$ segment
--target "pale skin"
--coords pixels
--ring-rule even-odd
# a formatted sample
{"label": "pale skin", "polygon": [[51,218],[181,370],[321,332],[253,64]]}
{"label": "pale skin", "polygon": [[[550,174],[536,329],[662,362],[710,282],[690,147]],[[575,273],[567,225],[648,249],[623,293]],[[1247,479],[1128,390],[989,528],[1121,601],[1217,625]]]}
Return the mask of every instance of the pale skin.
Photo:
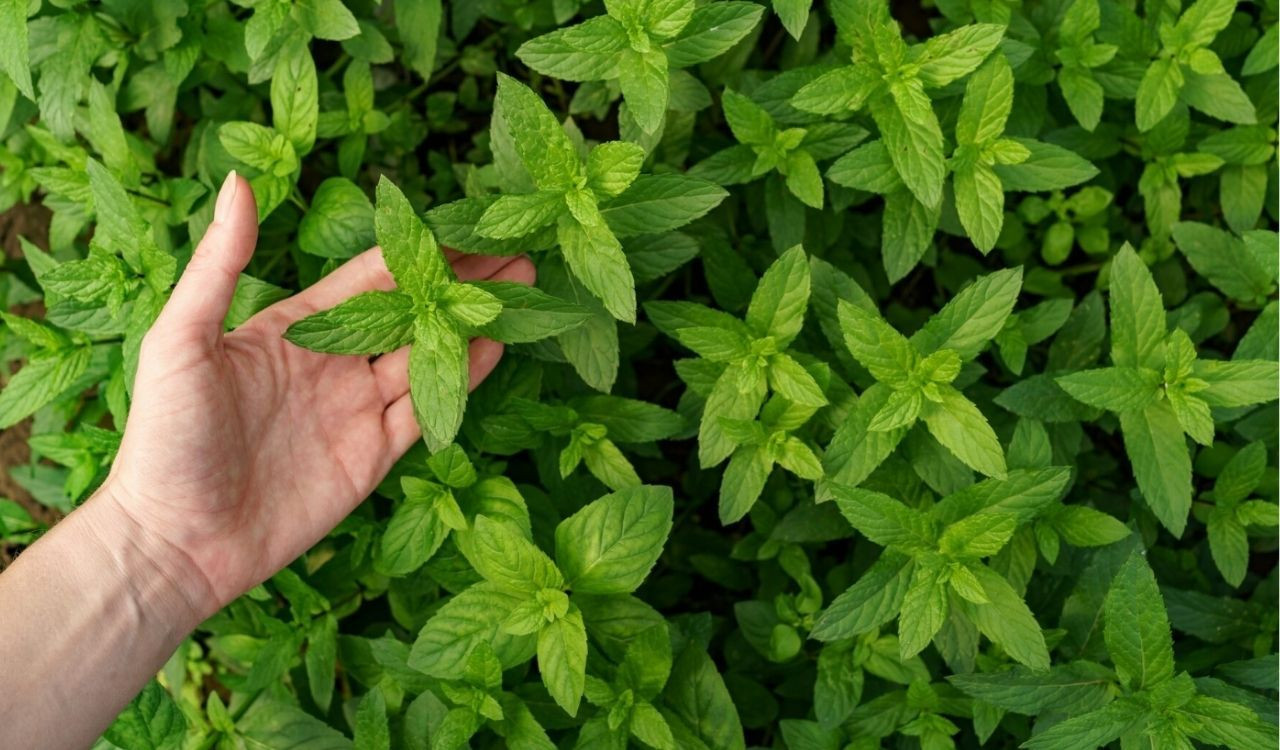
{"label": "pale skin", "polygon": [[[312,287],[261,312],[235,331],[224,334],[222,324],[240,271],[246,267],[257,241],[256,205],[248,182],[232,173],[219,193],[215,217],[157,321],[145,338],[123,443],[106,481],[93,496],[20,556],[0,577],[0,748],[87,748],[198,623],[302,554],[362,502],[420,435],[408,393],[406,349],[374,359],[313,353],[288,343],[280,335],[291,322],[366,290],[395,288],[378,248],[362,253]],[[447,254],[458,277],[533,283],[535,269],[527,259]],[[470,381],[473,389],[493,370],[502,354],[500,343],[478,338],[470,344]]]}

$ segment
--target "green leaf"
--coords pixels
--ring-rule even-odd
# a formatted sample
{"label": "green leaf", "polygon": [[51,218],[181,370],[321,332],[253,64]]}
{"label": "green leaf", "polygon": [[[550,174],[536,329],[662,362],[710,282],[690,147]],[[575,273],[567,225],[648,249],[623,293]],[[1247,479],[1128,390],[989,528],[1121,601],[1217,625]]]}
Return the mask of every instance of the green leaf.
{"label": "green leaf", "polygon": [[744,750],[745,746],[741,722],[734,701],[714,663],[705,650],[694,644],[688,644],[676,658],[664,696],[671,712],[667,718],[675,717],[689,728],[689,734],[712,750]]}
{"label": "green leaf", "polygon": [[538,663],[543,683],[557,704],[571,716],[575,716],[585,687],[585,674],[587,658],[587,637],[581,612],[572,604],[566,615],[544,626],[538,635],[537,642]]}
{"label": "green leaf", "polygon": [[948,589],[943,576],[945,569],[940,564],[930,565],[917,563],[914,568],[910,584],[902,601],[898,632],[901,658],[906,659],[916,655],[926,647],[942,627],[948,613]]}
{"label": "green leaf", "polygon": [[380,556],[380,569],[392,576],[406,575],[421,567],[439,548],[450,529],[440,519],[439,498],[446,491],[437,485],[408,477],[403,480],[406,489],[407,499],[393,514],[381,539]]}
{"label": "green leaf", "polygon": [[718,464],[731,454],[735,446],[723,433],[722,419],[753,419],[763,403],[767,385],[766,377],[757,369],[749,367],[746,362],[736,362],[730,364],[717,379],[704,407],[698,436],[699,446],[699,461],[704,468]]}
{"label": "green leaf", "polygon": [[670,68],[684,68],[713,59],[725,53],[750,33],[757,25],[763,13],[763,7],[754,3],[728,0],[723,2],[705,3],[697,6],[688,22],[677,37],[666,45],[665,50]]}
{"label": "green leaf", "polygon": [[758,337],[772,336],[780,347],[785,347],[796,337],[802,327],[810,293],[810,274],[808,261],[802,247],[796,246],[783,253],[766,271],[753,294],[746,315],[746,323]]}
{"label": "green leaf", "polygon": [[[966,86],[965,95],[956,124],[955,138],[959,144],[988,144],[1003,134],[1014,100],[1012,71],[1004,55],[994,55],[970,77]],[[942,40],[946,36],[934,38]]]}
{"label": "green leaf", "polygon": [[1013,659],[1034,670],[1047,670],[1050,666],[1050,658],[1041,629],[1030,609],[1004,577],[984,566],[979,565],[972,568],[990,601],[989,603],[972,605],[975,623],[981,632],[1004,650]]}
{"label": "green leaf", "polygon": [[918,552],[931,549],[935,546],[937,533],[925,515],[884,494],[868,490],[851,488],[836,485],[832,488],[838,508],[851,525],[870,540],[880,546],[891,547],[911,552]]}
{"label": "green leaf", "polygon": [[283,336],[292,343],[311,350],[329,353],[367,356],[391,352],[414,341],[415,314],[412,299],[400,292],[369,291],[355,296],[330,309],[306,317],[290,325]]}
{"label": "green leaf", "polygon": [[503,118],[512,137],[515,150],[537,187],[542,190],[562,191],[571,187],[581,168],[579,157],[572,143],[555,117],[536,93],[510,76],[499,74],[494,116]]}
{"label": "green leaf", "polygon": [[325,258],[346,259],[375,245],[374,206],[360,187],[343,177],[330,177],[322,182],[312,197],[310,207],[299,222],[298,233],[298,245],[305,252]]}
{"label": "green leaf", "polygon": [[1162,383],[1161,373],[1151,369],[1131,367],[1112,367],[1081,371],[1058,377],[1057,382],[1069,395],[1083,403],[1116,412],[1141,410],[1160,396]]}
{"label": "green leaf", "polygon": [[1105,601],[1105,639],[1108,652],[1121,680],[1133,690],[1149,689],[1173,677],[1175,671],[1172,638],[1163,600],[1153,572],[1141,554],[1135,553],[1130,555],[1112,581]]}
{"label": "green leaf", "polygon": [[977,165],[972,168],[956,172],[953,178],[954,195],[957,214],[966,233],[980,251],[987,253],[994,247],[999,238],[1004,218],[1004,193],[999,178],[991,168],[983,165]]}
{"label": "green leaf", "polygon": [[617,68],[620,87],[630,114],[644,133],[655,133],[662,124],[667,108],[669,95],[668,68],[668,58],[661,50],[653,49],[643,53],[630,49],[624,49]]}
{"label": "green leaf", "polygon": [[[278,54],[274,75],[271,80],[270,100],[272,107],[272,124],[275,131],[284,135],[291,143],[296,154],[300,156],[310,152],[316,140],[319,106],[317,74],[315,64],[305,43],[298,37],[294,37]],[[307,7],[305,3],[298,7]]]}
{"label": "green leaf", "polygon": [[1275,290],[1275,264],[1266,262],[1249,251],[1245,243],[1226,232],[1208,225],[1195,222],[1179,222],[1172,227],[1172,236],[1179,249],[1197,272],[1229,297],[1248,302],[1264,299]]}
{"label": "green leaf", "polygon": [[619,594],[634,591],[643,581],[661,553],[672,523],[673,502],[670,489],[663,487],[641,486],[629,488],[601,497],[561,523],[555,531],[556,559],[565,575],[568,586],[576,593],[593,594]]}
{"label": "green leaf", "polygon": [[1217,503],[1234,503],[1244,499],[1255,489],[1265,474],[1267,457],[1265,448],[1261,443],[1253,442],[1242,448],[1234,454],[1222,469],[1213,486],[1213,496]]}
{"label": "green leaf", "polygon": [[435,612],[422,629],[412,647],[408,660],[409,666],[430,676],[445,679],[457,678],[461,676],[473,649],[481,642],[490,642],[503,665],[508,667],[527,661],[534,653],[534,639],[528,636],[512,636],[501,633],[500,625],[517,606],[528,600],[527,594],[515,591],[505,591],[487,581],[469,587],[450,598]]}
{"label": "green leaf", "polygon": [[638,145],[620,141],[616,141],[600,144],[589,152],[586,168],[589,188],[599,196],[612,197],[621,193],[634,182],[639,173],[645,157],[645,151]]}
{"label": "green leaf", "polygon": [[1003,327],[1016,302],[1022,283],[1021,267],[997,271],[980,277],[958,294],[930,319],[911,339],[911,343],[922,355],[945,349],[955,350],[964,359],[974,358]]}
{"label": "green leaf", "polygon": [[844,66],[825,72],[799,89],[791,100],[791,105],[798,109],[816,114],[836,114],[860,109],[877,86],[876,77],[864,66]]}
{"label": "green leaf", "polygon": [[941,398],[938,402],[926,401],[920,414],[931,434],[967,466],[985,475],[1000,478],[1005,476],[1006,468],[1003,449],[994,431],[981,411],[958,391],[948,386],[939,389]]}
{"label": "green leaf", "polygon": [[790,36],[794,39],[799,40],[807,25],[812,4],[812,0],[773,0],[772,7]]}
{"label": "green leaf", "polygon": [[713,182],[677,174],[641,175],[621,194],[601,206],[601,214],[617,237],[626,237],[664,232],[679,228],[703,216],[722,202],[729,193]]}
{"label": "green leaf", "polygon": [[471,530],[465,534],[465,542],[460,546],[471,564],[486,580],[504,590],[520,591],[530,594],[543,589],[563,589],[566,585],[565,580],[555,563],[513,525],[478,514]]}
{"label": "green leaf", "polygon": [[997,24],[980,23],[963,26],[950,32],[931,37],[923,45],[916,63],[920,65],[918,76],[930,88],[944,86],[963,77],[976,69],[999,44],[1004,35],[1005,27]]}
{"label": "green leaf", "polygon": [[1133,467],[1133,472],[1144,499],[1163,525],[1177,536],[1181,536],[1191,504],[1191,465],[1182,428],[1167,401],[1158,400],[1139,411],[1121,412],[1120,419],[1125,448]]}
{"label": "green leaf", "polygon": [[585,224],[566,214],[558,220],[557,233],[566,264],[575,277],[595,296],[616,319],[634,323],[636,302],[633,276],[618,239],[603,222]]}
{"label": "green leaf", "polygon": [[406,197],[391,181],[383,177],[377,185],[375,216],[375,233],[387,266],[400,289],[419,302],[424,300],[429,290],[441,285],[451,278],[452,272],[447,267],[431,232],[417,215]]}
{"label": "green leaf", "polygon": [[1197,360],[1193,367],[1193,375],[1207,382],[1207,387],[1203,390],[1196,392],[1196,396],[1212,406],[1233,407],[1246,406],[1276,400],[1278,396],[1277,375],[1279,365],[1273,361],[1247,360],[1228,361],[1214,360]]}
{"label": "green leaf", "polygon": [[336,676],[337,643],[337,619],[327,614],[313,620],[307,639],[307,647],[304,659],[307,680],[312,700],[323,710],[327,710],[331,703]]}
{"label": "green leaf", "polygon": [[615,18],[606,15],[588,19],[583,23],[550,32],[526,41],[516,52],[522,62],[542,74],[569,81],[590,81],[618,78],[621,54],[627,47],[626,32]]}
{"label": "green leaf", "polygon": [[25,97],[31,100],[36,100],[31,78],[28,45],[27,12],[29,3],[24,0],[3,0],[0,4],[0,60],[0,71],[4,71]]}
{"label": "green leaf", "polygon": [[1123,699],[1111,703],[1099,709],[1067,719],[1030,738],[1021,746],[1029,750],[1090,750],[1106,745],[1123,735],[1145,718],[1143,708],[1131,699]]}
{"label": "green leaf", "polygon": [[777,129],[771,116],[761,107],[746,96],[726,88],[722,95],[721,103],[725,118],[735,138],[741,143],[750,145],[769,146],[773,144]]}
{"label": "green leaf", "polygon": [[813,638],[824,641],[839,640],[868,632],[891,620],[898,612],[912,578],[914,565],[910,557],[886,551],[855,584],[835,598],[821,614],[810,633]]}
{"label": "green leaf", "polygon": [[1110,671],[1096,664],[1081,661],[1052,666],[1048,671],[1034,670],[1019,666],[999,672],[949,675],[948,681],[970,696],[1009,711],[1033,716],[1051,710],[1078,715],[1102,707],[1111,697],[1112,677]]}
{"label": "green leaf", "polygon": [[478,332],[491,339],[508,343],[527,343],[562,334],[578,327],[591,318],[591,312],[584,307],[551,295],[539,289],[512,282],[479,281],[470,284],[485,291],[501,302],[502,310],[497,317],[490,322],[478,327]]}
{"label": "green leaf", "polygon": [[821,211],[823,205],[824,189],[821,175],[813,156],[806,150],[798,149],[789,153],[785,164],[787,189],[796,197],[807,206]]}
{"label": "green leaf", "polygon": [[1162,300],[1149,270],[1132,248],[1126,245],[1116,255],[1111,265],[1110,284],[1112,359],[1115,365],[1123,367],[1141,367],[1164,370],[1163,344],[1167,331],[1167,325]]}
{"label": "green leaf", "polygon": [[1180,92],[1182,100],[1193,108],[1213,117],[1230,123],[1251,124],[1257,122],[1257,115],[1252,101],[1244,89],[1226,73],[1207,75],[1198,74],[1194,69],[1187,69],[1184,73],[1185,80]]}
{"label": "green leaf", "polygon": [[[916,198],[928,208],[940,205],[945,171],[942,133],[931,104],[919,84],[901,83],[895,91],[900,92],[894,100],[872,108],[872,112],[899,177]],[[907,102],[912,109],[904,110],[902,105]]]}
{"label": "green leaf", "polygon": [[720,522],[724,525],[735,523],[746,516],[758,499],[765,486],[774,464],[764,446],[743,446],[735,451],[727,464],[721,484],[718,507]]}
{"label": "green leaf", "polygon": [[1072,505],[1064,507],[1053,515],[1053,527],[1069,545],[1081,547],[1102,546],[1116,542],[1127,537],[1132,533],[1125,525],[1115,518],[1107,514],[1089,507]]}
{"label": "green leaf", "polygon": [[838,316],[845,343],[851,353],[878,381],[894,384],[903,383],[915,368],[917,357],[910,343],[878,315],[863,308],[841,300],[838,304]]}
{"label": "green leaf", "polygon": [[1012,138],[1011,140],[1025,148],[1030,153],[1026,159],[1016,164],[996,164],[993,168],[1000,179],[1005,191],[1039,192],[1065,189],[1088,181],[1098,174],[1099,170],[1090,162],[1076,153],[1061,146],[1024,138]]}
{"label": "green leaf", "polygon": [[1135,108],[1137,125],[1140,131],[1149,131],[1172,110],[1183,87],[1184,79],[1182,68],[1176,60],[1171,58],[1158,58],[1149,65],[1144,74],[1138,89]]}
{"label": "green leaf", "polygon": [[437,55],[438,40],[443,16],[443,6],[441,0],[396,0],[394,4],[395,14],[395,26],[400,32],[400,39],[404,46],[408,64],[422,79],[429,80],[434,69]]}
{"label": "green leaf", "polygon": [[551,224],[566,210],[562,194],[556,191],[544,190],[532,193],[505,195],[499,197],[486,208],[475,228],[476,233],[484,237],[499,239],[522,237]]}
{"label": "green leaf", "polygon": [[78,347],[48,354],[30,359],[26,365],[10,378],[0,394],[0,427],[5,428],[11,427],[51,402],[76,383],[89,368],[92,350],[87,347]]}
{"label": "green leaf", "polygon": [[123,710],[103,735],[107,740],[121,747],[136,748],[140,750],[176,750],[182,747],[188,726],[186,719],[168,692],[152,679],[143,689]]}
{"label": "green leaf", "polygon": [[433,452],[451,443],[461,424],[469,388],[468,347],[455,322],[438,310],[419,316],[415,322],[409,361],[409,379],[410,393],[418,423],[422,426],[424,440]]}
{"label": "green leaf", "polygon": [[1234,518],[1215,512],[1207,522],[1207,532],[1211,554],[1215,564],[1225,580],[1233,586],[1238,587],[1243,581],[1247,572],[1249,557],[1249,544],[1245,528]]}
{"label": "green leaf", "polygon": [[354,731],[354,750],[390,750],[391,745],[390,732],[388,725],[386,700],[380,688],[375,687],[362,698],[356,711]]}
{"label": "green leaf", "polygon": [[353,37],[361,32],[353,14],[345,6],[341,0],[299,0],[296,6],[300,23],[304,29],[314,36],[322,39],[339,41]]}
{"label": "green leaf", "polygon": [[768,380],[771,389],[789,401],[797,405],[817,408],[827,405],[827,400],[820,387],[807,370],[787,354],[779,353],[769,357]]}

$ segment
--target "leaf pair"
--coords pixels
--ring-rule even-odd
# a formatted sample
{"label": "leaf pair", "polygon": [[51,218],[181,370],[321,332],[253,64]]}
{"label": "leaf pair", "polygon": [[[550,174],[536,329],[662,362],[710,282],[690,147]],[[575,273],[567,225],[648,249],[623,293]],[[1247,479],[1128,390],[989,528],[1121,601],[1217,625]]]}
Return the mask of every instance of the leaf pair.
{"label": "leaf pair", "polygon": [[602,496],[559,524],[555,531],[555,561],[515,526],[480,515],[459,541],[463,554],[484,580],[454,597],[427,622],[412,650],[410,664],[429,675],[446,678],[456,676],[479,643],[488,642],[506,668],[527,660],[535,649],[544,684],[561,708],[575,716],[586,685],[587,637],[582,612],[575,600],[578,595],[623,595],[637,589],[661,553],[672,523],[673,501],[669,488],[641,486]]}
{"label": "leaf pair", "polygon": [[1236,8],[1236,0],[1196,0],[1174,21],[1161,19],[1159,27],[1160,49],[1158,55],[1147,67],[1136,93],[1136,122],[1140,131],[1149,131],[1167,116],[1180,101],[1215,118],[1235,123],[1252,124],[1256,118],[1253,103],[1237,82],[1225,71],[1217,53],[1210,49],[1210,43],[1229,25]]}
{"label": "leaf pair", "polygon": [[975,358],[1002,330],[1016,301],[1021,284],[1021,269],[1008,269],[980,277],[926,322],[909,340],[899,333],[868,304],[862,305],[840,300],[838,307],[839,325],[850,353],[878,382],[861,395],[853,415],[835,432],[824,463],[830,481],[853,486],[859,484],[887,457],[917,421],[922,419],[935,439],[969,467],[988,476],[1003,477],[1006,467],[1002,445],[981,411],[953,385],[964,363]]}
{"label": "leaf pair", "polygon": [[540,73],[569,81],[617,80],[630,115],[645,133],[654,133],[661,127],[670,95],[669,70],[688,67],[720,56],[756,28],[763,9],[754,3],[736,1],[699,3],[694,0],[611,0],[605,3],[606,14],[529,40],[516,51],[519,59]]}
{"label": "leaf pair", "polygon": [[716,465],[733,453],[737,444],[725,431],[725,420],[754,420],[770,390],[794,404],[819,408],[828,402],[816,380],[787,350],[803,326],[810,290],[810,271],[803,248],[796,246],[781,255],[766,271],[753,294],[744,321],[696,303],[660,301],[646,304],[646,312],[655,326],[698,354],[709,370],[715,370],[714,383],[706,397],[699,429],[699,461],[704,468]]}
{"label": "leaf pair", "polygon": [[[659,182],[636,183],[646,154],[638,145],[620,141],[601,144],[590,150],[585,159],[539,96],[515,79],[500,74],[494,115],[495,129],[501,124],[500,138],[507,138],[536,190],[531,193],[502,195],[487,206],[475,226],[475,233],[488,239],[507,240],[526,237],[552,225],[567,267],[616,319],[635,322],[635,279],[618,236],[670,230],[702,215],[726,195],[717,187],[718,199],[707,204],[692,195],[710,184],[672,175]],[[659,197],[680,199],[687,196],[690,212],[679,211],[670,219],[628,231],[626,211],[611,224],[606,213],[611,198],[624,205],[639,202],[642,222],[647,214],[642,201]],[[627,194],[634,183],[637,190]]]}
{"label": "leaf pair", "polygon": [[684,422],[680,415],[662,407],[639,400],[605,395],[577,397],[563,404],[519,398],[510,400],[508,413],[494,415],[484,420],[486,448],[512,451],[539,447],[546,442],[558,448],[557,463],[561,478],[568,478],[581,463],[594,476],[611,489],[616,490],[641,484],[640,476],[617,444],[650,443],[671,437],[682,429]]}
{"label": "leaf pair", "polygon": [[926,89],[945,86],[973,72],[999,44],[1005,27],[992,24],[972,24],[932,38],[920,44],[908,46],[882,0],[852,0],[833,12],[840,37],[853,48],[853,64],[827,72],[799,89],[791,101],[792,107],[818,114],[844,114],[867,107],[881,135],[894,168],[904,185],[923,206],[932,210],[940,205],[945,171],[942,131]]}
{"label": "leaf pair", "polygon": [[296,345],[327,353],[367,356],[388,353],[409,344],[409,393],[427,445],[434,453],[451,443],[461,424],[469,385],[467,337],[475,333],[502,341],[526,341],[556,334],[581,323],[586,316],[557,312],[541,318],[546,325],[531,332],[521,323],[509,319],[528,316],[527,308],[555,302],[546,295],[520,285],[503,282],[459,283],[441,253],[430,230],[422,223],[401,191],[384,177],[378,184],[374,231],[388,268],[399,290],[364,292],[328,310],[304,318],[291,325],[284,336]]}
{"label": "leaf pair", "polygon": [[898,615],[899,643],[903,659],[916,655],[940,632],[949,617],[959,618],[1001,646],[1014,659],[1037,670],[1049,667],[1049,656],[1041,630],[1030,610],[1006,578],[979,561],[997,554],[1020,527],[1056,504],[1066,491],[1071,472],[1063,467],[1009,472],[1007,479],[990,479],[947,496],[925,513],[879,492],[837,486],[833,488],[839,510],[854,528],[886,551],[859,581],[835,599],[814,625],[812,637],[828,641],[867,633]]}
{"label": "leaf pair", "polygon": [[1213,746],[1260,748],[1274,744],[1274,730],[1260,721],[1252,709],[1234,702],[1205,694],[1186,672],[1177,673],[1168,616],[1153,572],[1140,552],[1135,552],[1122,564],[1112,580],[1103,609],[1105,621],[1103,635],[1118,680],[1126,693],[1097,708],[1075,715],[1030,738],[1023,746],[1031,750],[1092,749],[1120,739],[1126,745],[1140,741],[1161,747],[1191,747],[1191,739]]}
{"label": "leaf pair", "polygon": [[653,704],[667,683],[673,665],[671,639],[666,623],[661,623],[641,631],[630,640],[611,682],[588,675],[585,688],[585,696],[588,702],[600,709],[600,714],[583,725],[579,742],[589,742],[595,739],[605,746],[625,747],[629,736],[657,750],[674,750],[678,747],[667,719]]}
{"label": "leaf pair", "polygon": [[1111,367],[1086,370],[1057,377],[1057,383],[1077,401],[1118,413],[1125,444],[1140,491],[1160,522],[1177,536],[1183,532],[1191,505],[1191,461],[1183,434],[1206,446],[1213,442],[1215,427],[1210,408],[1246,406],[1276,400],[1279,371],[1272,360],[1200,360],[1189,336],[1179,328],[1169,333],[1162,299],[1148,268],[1127,243],[1111,262]]}

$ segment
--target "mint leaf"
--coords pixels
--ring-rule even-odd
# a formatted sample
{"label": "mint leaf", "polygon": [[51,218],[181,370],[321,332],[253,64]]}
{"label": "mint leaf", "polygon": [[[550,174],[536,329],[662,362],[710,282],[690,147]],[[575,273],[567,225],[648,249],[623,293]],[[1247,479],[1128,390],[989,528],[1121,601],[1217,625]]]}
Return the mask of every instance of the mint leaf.
{"label": "mint leaf", "polygon": [[659,555],[671,527],[672,503],[670,490],[657,487],[634,487],[601,497],[561,523],[556,530],[556,558],[565,573],[567,585],[576,592],[587,594],[617,594],[631,592],[643,581]]}

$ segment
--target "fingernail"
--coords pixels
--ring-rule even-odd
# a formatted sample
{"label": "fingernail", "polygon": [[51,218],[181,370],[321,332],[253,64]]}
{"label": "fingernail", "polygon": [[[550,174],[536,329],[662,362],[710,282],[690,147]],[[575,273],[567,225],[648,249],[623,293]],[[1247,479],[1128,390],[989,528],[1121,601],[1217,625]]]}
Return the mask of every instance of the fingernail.
{"label": "fingernail", "polygon": [[214,221],[223,221],[228,215],[235,198],[238,187],[237,172],[233,169],[227,175],[221,187],[215,204],[214,217]]}

